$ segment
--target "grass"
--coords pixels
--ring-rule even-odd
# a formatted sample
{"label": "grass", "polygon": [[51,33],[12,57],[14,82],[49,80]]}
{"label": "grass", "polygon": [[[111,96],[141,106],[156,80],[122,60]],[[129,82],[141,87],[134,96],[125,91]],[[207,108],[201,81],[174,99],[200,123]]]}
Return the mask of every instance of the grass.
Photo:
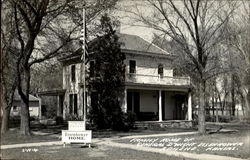
{"label": "grass", "polygon": [[6,134],[2,135],[1,136],[1,145],[17,144],[24,143],[29,143],[42,142],[53,141],[57,141],[61,139],[56,138],[58,137],[47,135],[38,135],[24,136],[19,134],[19,130],[16,129],[9,131]]}
{"label": "grass", "polygon": [[[59,141],[60,139],[61,134],[61,130],[67,130],[67,126],[63,125],[55,126],[36,125],[32,125],[31,128],[32,133],[33,133],[37,132],[47,134],[45,135],[36,135],[34,134],[30,136],[23,136],[19,134],[19,128],[13,128],[5,134],[1,136],[1,145],[15,144],[24,143],[45,142],[48,141]],[[176,128],[178,129],[160,130],[149,130],[139,129],[131,130],[128,132],[107,130],[94,130],[93,133],[92,137],[95,138],[102,138],[121,137],[135,135],[156,134],[165,133],[169,133],[193,131],[193,129],[180,129]]]}
{"label": "grass", "polygon": [[[103,159],[132,160],[149,159],[186,160],[182,158],[176,158],[163,155],[155,153],[150,153],[139,151],[132,150],[128,149],[121,149],[112,147],[96,146],[93,148],[80,148],[79,145],[70,145],[65,148],[61,146],[37,147],[38,152],[23,152],[24,148],[1,150],[1,159],[19,159],[22,157],[21,159],[94,159],[99,160]],[[229,129],[235,129],[239,130],[238,132],[220,133],[212,134],[203,136],[199,135],[180,136],[168,137],[153,137],[158,138],[158,142],[159,141],[164,138],[180,138],[183,140],[179,142],[183,142],[184,138],[194,138],[191,142],[199,144],[200,143],[230,143],[243,142],[244,145],[236,148],[238,149],[234,151],[207,151],[205,147],[200,147],[192,151],[187,151],[200,154],[202,153],[219,155],[242,158],[250,158],[250,152],[249,154],[250,144],[250,130],[249,125],[232,124],[234,125],[227,125],[222,128]],[[47,133],[49,135],[41,135],[23,136],[19,134],[18,128],[13,128],[6,134],[1,136],[1,144],[3,145],[7,144],[30,143],[39,142],[54,141],[58,141],[61,134],[61,129],[67,129],[67,126],[52,126],[36,125],[31,128],[33,132],[38,131],[43,133]],[[122,132],[107,130],[103,130],[93,131],[93,138],[101,138],[120,137],[134,135],[156,134],[165,133],[170,133],[190,131],[195,131],[192,129],[173,129],[159,130],[132,130],[128,132]],[[119,140],[116,142],[123,143],[131,143],[129,138],[123,140]],[[219,126],[211,124],[207,127],[214,128]],[[138,143],[133,143],[135,145]]]}
{"label": "grass", "polygon": [[[182,143],[189,143],[183,140],[187,138],[191,140],[190,141],[189,144],[194,143],[193,147],[198,147],[192,151],[190,150],[184,152],[188,152],[196,153],[200,154],[203,153],[208,154],[212,154],[226,156],[242,158],[250,158],[250,151],[249,153],[250,145],[250,129],[248,128],[241,128],[243,129],[237,132],[219,133],[218,133],[206,135],[197,135],[199,134],[193,135],[184,136],[164,137],[152,137],[155,139],[159,139],[153,143],[164,143],[164,147],[160,146],[156,148],[161,148],[170,149],[170,148],[169,144],[172,143],[172,147],[178,149],[177,151],[183,152],[182,151],[184,150],[179,150],[181,146],[177,147],[173,147],[175,146]],[[233,151],[231,150],[216,150],[218,151],[207,149],[210,147],[198,146],[198,145],[202,143],[210,144],[213,143],[238,143],[242,142],[244,144],[241,146],[236,147]],[[131,143],[135,145],[138,145],[138,141],[136,142],[130,139],[122,139],[124,140],[119,140],[115,142],[124,143]],[[165,138],[172,139],[172,141],[170,142],[165,141],[165,143],[161,140]],[[140,138],[144,140],[149,139],[153,139],[151,138]],[[174,138],[177,141],[179,137],[179,142],[174,142]]]}
{"label": "grass", "polygon": [[[31,159],[36,160],[40,159],[45,160],[55,159],[56,160],[69,160],[67,159],[74,160],[155,160],[153,159],[160,160],[191,160],[180,157],[172,157],[161,154],[145,152],[141,151],[137,151],[129,149],[124,149],[104,146],[102,145],[95,146],[92,148],[82,148],[78,145],[68,145],[64,148],[63,146],[36,147],[2,150],[2,154],[1,159],[5,160],[9,159],[18,160],[27,160]],[[27,153],[27,149],[32,149],[32,150],[36,149],[37,152],[32,151],[28,152]]]}

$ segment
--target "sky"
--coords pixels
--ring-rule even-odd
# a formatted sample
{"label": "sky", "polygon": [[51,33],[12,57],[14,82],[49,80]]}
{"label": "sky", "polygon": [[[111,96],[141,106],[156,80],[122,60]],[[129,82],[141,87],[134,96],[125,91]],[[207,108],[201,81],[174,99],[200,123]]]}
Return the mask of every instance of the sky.
{"label": "sky", "polygon": [[[120,31],[121,33],[137,35],[149,41],[152,41],[152,37],[154,32],[155,32],[153,29],[144,27],[134,26],[133,25],[131,18],[130,20],[131,15],[128,14],[130,13],[126,13],[123,11],[121,10],[127,10],[132,9],[132,7],[130,7],[136,3],[145,3],[145,1],[141,0],[128,0],[126,1],[122,1],[117,5],[118,9],[112,13],[114,17],[116,17],[121,23]],[[139,8],[146,14],[149,14],[150,10],[144,7]]]}
{"label": "sky", "polygon": [[[137,4],[139,7],[140,12],[145,16],[149,15],[152,16],[152,8],[148,7],[149,6],[145,7],[146,1],[144,0],[121,0],[117,5],[117,7],[118,9],[112,13],[114,17],[116,17],[121,23],[120,31],[121,33],[132,34],[137,35],[149,41],[152,41],[153,39],[153,33],[159,33],[159,32],[153,29],[149,28],[134,26],[133,27],[133,22],[131,19],[132,15],[123,11],[123,10],[136,11],[133,9],[133,5]],[[178,8],[184,7],[183,6],[183,4],[181,2],[175,1]],[[236,12],[236,14],[240,12],[242,10],[241,6]]]}

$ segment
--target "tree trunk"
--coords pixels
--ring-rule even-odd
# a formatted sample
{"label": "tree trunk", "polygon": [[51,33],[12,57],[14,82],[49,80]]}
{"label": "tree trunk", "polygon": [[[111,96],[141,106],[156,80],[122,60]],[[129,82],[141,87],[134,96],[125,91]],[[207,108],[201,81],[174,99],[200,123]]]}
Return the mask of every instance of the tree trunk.
{"label": "tree trunk", "polygon": [[5,99],[4,97],[3,100],[2,104],[3,104],[2,108],[3,114],[2,118],[1,131],[2,134],[6,133],[9,129],[9,118],[11,107],[11,106],[6,105],[8,104]]}
{"label": "tree trunk", "polygon": [[20,129],[20,133],[23,135],[30,135],[30,121],[29,116],[30,118],[29,111],[29,105],[28,107],[27,102],[23,102],[22,100],[21,111],[21,120]]}
{"label": "tree trunk", "polygon": [[[21,116],[20,133],[23,135],[30,135],[30,122],[29,105],[29,95],[30,79],[30,70],[26,68],[24,71],[24,75],[23,79],[25,91],[23,96],[19,96],[21,97],[21,103],[22,101],[21,108]],[[23,91],[18,91],[21,92],[23,93]]]}
{"label": "tree trunk", "polygon": [[[235,116],[235,94],[234,83],[232,86],[231,94],[232,106],[231,105],[232,109],[232,116]],[[233,83],[235,82],[231,82]]]}
{"label": "tree trunk", "polygon": [[[218,111],[218,105],[217,105],[216,106],[216,120],[217,124],[219,122]],[[216,97],[216,104],[217,104],[217,99]]]}
{"label": "tree trunk", "polygon": [[200,82],[199,87],[199,93],[200,91],[199,96],[200,101],[199,108],[199,112],[198,121],[199,125],[198,128],[198,132],[201,134],[205,134],[206,132],[205,116],[205,98],[206,100],[205,95],[205,81],[201,81],[203,82]]}
{"label": "tree trunk", "polygon": [[225,98],[224,101],[221,106],[221,111],[223,117],[224,115],[224,106]]}
{"label": "tree trunk", "polygon": [[243,105],[242,110],[244,110],[244,116],[247,120],[248,119],[250,118],[250,99],[249,90],[247,93],[247,89],[242,87],[241,88],[242,96],[244,103],[244,107]]}
{"label": "tree trunk", "polygon": [[214,105],[215,107],[214,100],[214,93],[213,91],[212,100],[212,112],[214,117],[215,115],[215,108]]}
{"label": "tree trunk", "polygon": [[[3,84],[2,89],[2,93],[3,93],[1,98],[2,100],[2,107],[1,107],[3,115],[2,116],[1,132],[2,134],[6,133],[9,129],[9,121],[10,113],[13,102],[14,95],[16,87],[16,78],[11,85],[11,87],[9,87],[7,83],[4,83]],[[9,82],[9,79],[4,79],[3,82],[5,80]]]}

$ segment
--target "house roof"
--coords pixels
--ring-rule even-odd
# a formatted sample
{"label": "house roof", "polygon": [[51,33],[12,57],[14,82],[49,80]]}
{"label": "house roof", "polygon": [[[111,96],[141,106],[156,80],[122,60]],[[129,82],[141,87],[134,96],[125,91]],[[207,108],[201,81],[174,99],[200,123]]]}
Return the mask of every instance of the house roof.
{"label": "house roof", "polygon": [[[15,91],[13,99],[15,101],[21,101],[21,98],[17,91]],[[29,95],[29,101],[39,101],[39,98],[36,97],[30,94]]]}
{"label": "house roof", "polygon": [[144,52],[154,53],[163,54],[169,54],[168,52],[164,50],[152,43],[136,35],[123,34],[119,34],[120,39],[119,39],[122,44],[121,47],[121,49],[126,50]]}
{"label": "house roof", "polygon": [[[164,50],[152,43],[136,35],[132,35],[128,34],[118,33],[119,39],[119,40],[121,43],[121,49],[123,52],[138,53],[138,52],[143,53],[148,53],[152,55],[154,54],[161,55],[171,55],[166,51]],[[66,59],[68,60],[78,58],[82,53],[82,48],[80,48],[73,53],[71,53],[62,55],[57,59],[60,61],[62,61]],[[95,39],[89,43],[91,46],[91,42],[93,42],[97,39]]]}

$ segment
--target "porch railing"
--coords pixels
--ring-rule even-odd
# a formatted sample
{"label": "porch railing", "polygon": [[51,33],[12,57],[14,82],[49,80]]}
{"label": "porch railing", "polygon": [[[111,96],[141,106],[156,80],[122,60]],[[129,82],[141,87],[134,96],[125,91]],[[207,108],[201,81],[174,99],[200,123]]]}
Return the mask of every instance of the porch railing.
{"label": "porch railing", "polygon": [[190,85],[190,77],[180,77],[162,76],[149,75],[139,74],[127,73],[126,76],[126,82],[134,83],[151,84],[168,85],[175,85],[179,86],[184,85]]}

